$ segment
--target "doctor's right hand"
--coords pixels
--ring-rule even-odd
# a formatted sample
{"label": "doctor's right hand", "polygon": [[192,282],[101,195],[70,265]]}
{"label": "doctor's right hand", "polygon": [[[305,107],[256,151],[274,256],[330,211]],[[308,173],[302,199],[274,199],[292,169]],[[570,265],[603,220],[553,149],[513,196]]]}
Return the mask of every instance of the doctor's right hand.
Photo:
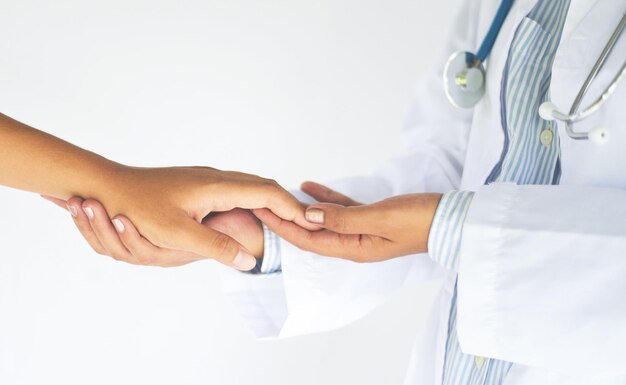
{"label": "doctor's right hand", "polygon": [[[77,196],[66,201],[56,198],[46,197],[62,207],[66,205],[80,231],[95,251],[129,263],[144,265],[177,266],[203,259],[211,258],[240,270],[251,270],[256,264],[255,256],[262,252],[263,237],[260,224],[248,210],[232,210],[237,209],[267,208],[280,217],[311,229],[318,228],[306,222],[302,204],[274,181],[247,174],[228,172],[202,167],[187,168],[133,169],[119,180],[125,186],[119,190],[112,188],[109,195],[84,200]],[[203,220],[210,213],[213,217],[207,225],[202,225]],[[232,231],[235,223],[248,231]]]}
{"label": "doctor's right hand", "polygon": [[256,209],[252,211],[267,227],[283,239],[304,250],[327,256],[342,258],[362,263],[377,262],[405,255],[427,252],[429,231],[442,195],[437,193],[420,193],[397,196],[369,204],[362,204],[327,187],[316,183],[307,182],[301,186],[303,191],[319,201],[306,209],[306,217],[313,223],[320,225],[323,230],[311,231],[284,220],[265,209]]}

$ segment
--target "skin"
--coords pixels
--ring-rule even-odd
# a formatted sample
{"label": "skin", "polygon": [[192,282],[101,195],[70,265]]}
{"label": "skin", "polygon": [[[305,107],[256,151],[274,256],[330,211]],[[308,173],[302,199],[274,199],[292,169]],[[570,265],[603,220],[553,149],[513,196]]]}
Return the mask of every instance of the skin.
{"label": "skin", "polygon": [[[236,240],[249,242],[247,236],[234,239],[222,232],[229,223],[225,220],[212,226],[201,224],[204,218],[214,212],[228,212],[236,208],[267,208],[282,218],[311,229],[318,227],[305,221],[303,207],[294,197],[272,180],[237,172],[229,172],[203,167],[137,168],[114,162],[0,114],[0,184],[15,188],[39,193],[70,211],[78,228],[96,251],[130,263],[163,266],[176,266],[211,257],[229,266],[244,270],[252,269],[257,261],[251,253],[259,253],[259,247],[247,248]],[[122,246],[118,243],[121,234],[127,243]],[[236,211],[228,217],[237,218],[243,216]],[[209,218],[207,225],[215,222]]]}
{"label": "skin", "polygon": [[[263,236],[260,222],[256,220],[255,216],[261,220],[275,233],[302,249],[314,252],[321,255],[343,258],[362,263],[379,261],[410,254],[426,252],[430,227],[442,194],[412,194],[395,197],[368,205],[364,205],[348,197],[317,183],[307,182],[301,186],[302,191],[321,202],[307,207],[308,217],[317,221],[313,224],[319,225],[322,229],[309,230],[291,222],[284,220],[267,209],[241,210],[213,215],[203,223],[240,240],[249,250],[263,250]],[[133,243],[138,234],[133,228],[131,223],[128,223],[129,232],[115,239],[108,239],[105,248],[116,248]],[[102,225],[92,223],[91,230],[83,233],[86,239],[100,238],[106,224],[104,220]],[[150,248],[135,251],[139,253],[150,253]],[[323,218],[320,223],[320,210]]]}
{"label": "skin", "polygon": [[[108,215],[105,208],[100,202],[93,200],[85,201],[79,197],[74,197],[67,201],[60,199],[44,196],[44,198],[56,204],[63,209],[73,206],[83,206],[92,208],[94,213],[94,219],[90,220],[82,209],[76,216],[72,215],[74,223],[95,252],[102,255],[110,256],[119,261],[135,264],[150,264],[141,262],[153,259],[163,251],[143,237],[131,221],[122,217],[124,229],[117,229]],[[249,210],[237,208],[227,212],[218,212],[210,214],[201,221],[202,225],[213,230],[218,231],[232,238],[238,242],[256,258],[262,257],[264,248],[264,237],[260,220]],[[176,250],[166,250],[167,254],[163,258],[176,260],[183,257],[175,255]],[[171,265],[162,265],[166,268]]]}
{"label": "skin", "polygon": [[283,220],[267,209],[254,209],[254,214],[279,236],[302,249],[322,255],[341,258],[363,263],[380,261],[411,254],[427,252],[429,231],[437,208],[442,195],[437,193],[422,193],[397,196],[367,205],[361,204],[348,197],[316,183],[306,183],[301,187],[306,192],[321,202],[310,206],[306,209],[306,218],[323,228],[318,231],[311,231]]}

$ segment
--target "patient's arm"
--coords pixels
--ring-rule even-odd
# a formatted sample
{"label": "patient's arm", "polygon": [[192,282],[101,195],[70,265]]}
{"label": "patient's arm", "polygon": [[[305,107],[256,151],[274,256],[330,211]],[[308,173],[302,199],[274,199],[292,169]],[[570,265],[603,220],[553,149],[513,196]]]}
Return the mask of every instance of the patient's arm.
{"label": "patient's arm", "polygon": [[[238,207],[249,209],[267,207],[283,218],[307,226],[301,204],[290,194],[273,181],[259,177],[235,172],[225,172],[206,167],[136,168],[116,163],[0,114],[0,184],[51,196],[63,200],[73,196],[89,198],[69,200],[68,208],[80,227],[84,225],[83,219],[95,224],[108,224],[108,231],[97,234],[99,242],[105,243],[128,225],[130,217],[142,237],[138,238],[142,244],[154,248],[148,259],[140,259],[129,253],[127,249],[117,248],[108,250],[108,254],[131,263],[171,266],[188,263],[199,259],[212,258],[230,266],[245,270],[253,268],[257,262],[248,249],[230,237],[201,224],[202,219],[212,212],[228,211]],[[95,200],[102,202],[103,206],[94,204]],[[108,218],[113,218],[114,228]]]}

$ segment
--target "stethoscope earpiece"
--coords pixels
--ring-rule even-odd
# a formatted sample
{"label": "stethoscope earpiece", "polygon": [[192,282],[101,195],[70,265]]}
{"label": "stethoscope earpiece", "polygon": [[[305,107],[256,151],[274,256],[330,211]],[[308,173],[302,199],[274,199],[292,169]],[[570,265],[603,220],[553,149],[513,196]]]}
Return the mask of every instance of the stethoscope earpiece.
{"label": "stethoscope earpiece", "polygon": [[588,136],[589,140],[595,144],[599,145],[603,145],[607,144],[610,140],[610,131],[606,128],[601,126],[597,126],[592,129],[588,132]]}
{"label": "stethoscope earpiece", "polygon": [[[610,131],[606,128],[602,126],[598,126],[585,133],[577,133],[574,139],[587,139],[598,145],[603,145],[609,142],[610,138]],[[562,118],[567,116],[560,113],[555,105],[550,102],[543,102],[539,108],[539,114],[541,118],[547,121],[558,120],[563,120],[567,125],[568,131],[568,135],[572,136],[570,133],[572,123]]]}
{"label": "stethoscope earpiece", "polygon": [[550,121],[555,119],[554,114],[554,113],[557,109],[556,105],[550,102],[545,102],[540,105],[539,110],[539,114],[541,118],[545,120]]}

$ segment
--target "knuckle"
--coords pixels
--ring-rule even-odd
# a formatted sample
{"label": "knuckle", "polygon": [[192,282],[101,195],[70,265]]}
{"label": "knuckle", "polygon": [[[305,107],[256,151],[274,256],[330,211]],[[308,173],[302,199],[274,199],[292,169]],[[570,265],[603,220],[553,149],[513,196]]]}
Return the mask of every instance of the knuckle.
{"label": "knuckle", "polygon": [[67,202],[68,204],[80,206],[82,204],[83,200],[82,198],[75,196],[67,200]]}
{"label": "knuckle", "polygon": [[213,252],[216,257],[224,257],[226,256],[231,243],[230,238],[224,234],[218,233],[211,242],[211,248]]}
{"label": "knuckle", "polygon": [[337,231],[341,233],[345,233],[349,230],[349,226],[348,223],[343,215],[337,215],[333,220],[333,226]]}

